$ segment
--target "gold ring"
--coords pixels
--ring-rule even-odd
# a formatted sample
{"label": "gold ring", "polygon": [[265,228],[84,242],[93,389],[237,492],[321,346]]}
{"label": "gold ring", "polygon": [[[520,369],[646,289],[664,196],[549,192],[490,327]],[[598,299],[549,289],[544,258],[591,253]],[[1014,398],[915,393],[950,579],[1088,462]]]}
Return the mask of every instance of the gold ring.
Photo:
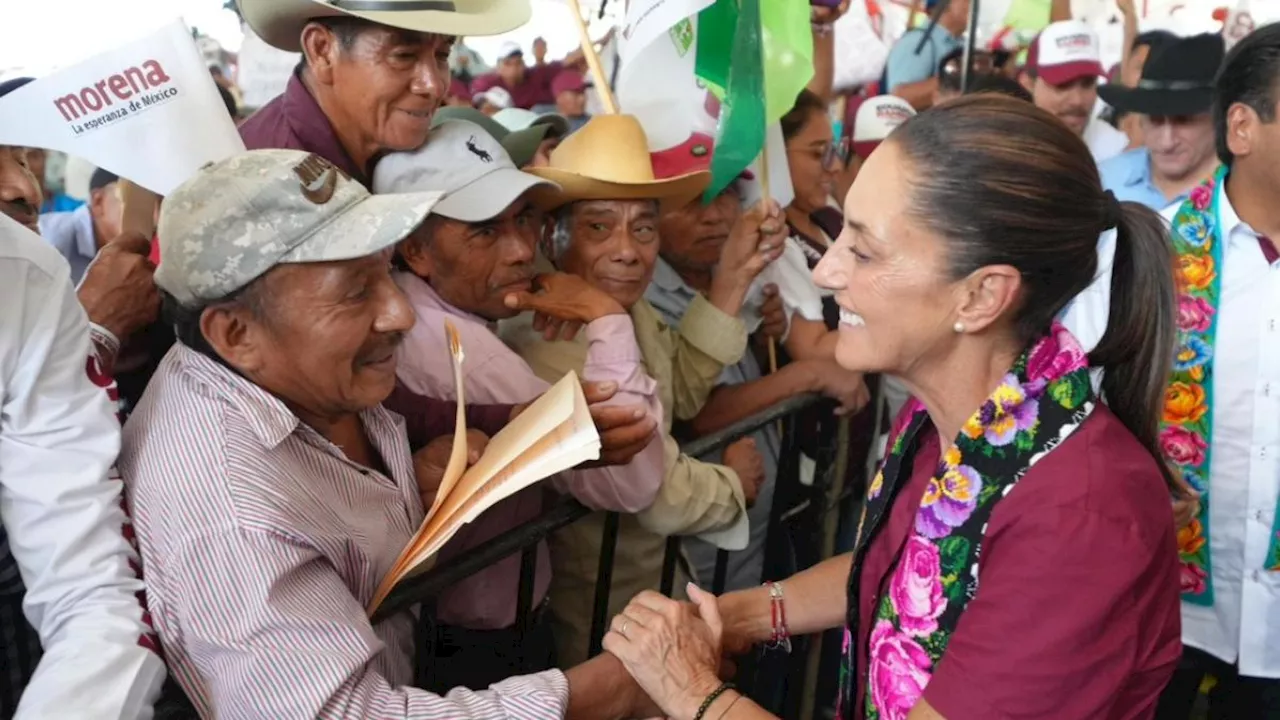
{"label": "gold ring", "polygon": [[619,632],[623,637],[627,637],[626,632],[629,625],[629,619],[624,619]]}

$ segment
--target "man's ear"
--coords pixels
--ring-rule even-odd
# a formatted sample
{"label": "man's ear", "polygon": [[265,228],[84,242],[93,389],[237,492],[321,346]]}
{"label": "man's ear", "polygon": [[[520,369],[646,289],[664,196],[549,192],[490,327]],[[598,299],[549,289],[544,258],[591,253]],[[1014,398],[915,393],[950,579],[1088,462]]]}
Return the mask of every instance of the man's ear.
{"label": "man's ear", "polygon": [[335,34],[328,28],[316,22],[310,22],[302,30],[301,43],[304,55],[304,61],[315,81],[325,85],[332,85],[334,81],[333,72],[342,51],[341,43]]}
{"label": "man's ear", "polygon": [[400,243],[397,248],[397,253],[413,274],[425,280],[430,278],[434,271],[434,262],[429,247],[431,228],[425,223]]}
{"label": "man's ear", "polygon": [[262,367],[263,351],[258,324],[253,322],[252,311],[240,303],[226,303],[205,308],[200,315],[200,329],[211,348],[231,366],[247,376],[251,376]]}

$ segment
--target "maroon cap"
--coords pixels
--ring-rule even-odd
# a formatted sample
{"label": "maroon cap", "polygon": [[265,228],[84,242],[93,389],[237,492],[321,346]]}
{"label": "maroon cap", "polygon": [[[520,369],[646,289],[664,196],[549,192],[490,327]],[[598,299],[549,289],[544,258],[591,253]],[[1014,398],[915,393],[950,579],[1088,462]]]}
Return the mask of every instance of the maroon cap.
{"label": "maroon cap", "polygon": [[[700,171],[709,171],[714,148],[714,140],[711,136],[701,133],[694,133],[683,144],[650,154],[655,179],[663,180],[681,176]],[[738,177],[749,180],[755,176],[749,171],[745,171]]]}
{"label": "maroon cap", "polygon": [[585,91],[587,84],[582,74],[578,72],[570,70],[566,70],[559,73],[552,81],[551,86],[552,94],[557,96],[561,93],[570,91],[579,92]]}

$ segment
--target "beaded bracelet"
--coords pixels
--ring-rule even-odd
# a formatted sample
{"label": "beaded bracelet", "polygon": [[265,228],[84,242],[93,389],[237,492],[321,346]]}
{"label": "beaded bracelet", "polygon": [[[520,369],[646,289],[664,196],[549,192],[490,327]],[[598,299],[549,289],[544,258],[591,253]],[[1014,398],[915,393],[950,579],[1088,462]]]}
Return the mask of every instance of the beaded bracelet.
{"label": "beaded bracelet", "polygon": [[728,682],[724,682],[704,700],[693,720],[703,720],[706,713],[714,702],[725,692],[735,688],[733,684]]}

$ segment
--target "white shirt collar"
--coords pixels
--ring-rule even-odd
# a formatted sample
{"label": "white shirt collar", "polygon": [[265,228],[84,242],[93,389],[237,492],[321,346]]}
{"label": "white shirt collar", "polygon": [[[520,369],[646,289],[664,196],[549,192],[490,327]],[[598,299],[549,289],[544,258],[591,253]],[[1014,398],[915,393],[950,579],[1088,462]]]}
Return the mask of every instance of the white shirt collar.
{"label": "white shirt collar", "polygon": [[1227,184],[1225,180],[1218,185],[1218,220],[1221,230],[1221,237],[1225,243],[1230,244],[1241,240],[1247,237],[1251,241],[1255,241],[1260,234],[1241,219],[1230,201],[1226,191]]}

